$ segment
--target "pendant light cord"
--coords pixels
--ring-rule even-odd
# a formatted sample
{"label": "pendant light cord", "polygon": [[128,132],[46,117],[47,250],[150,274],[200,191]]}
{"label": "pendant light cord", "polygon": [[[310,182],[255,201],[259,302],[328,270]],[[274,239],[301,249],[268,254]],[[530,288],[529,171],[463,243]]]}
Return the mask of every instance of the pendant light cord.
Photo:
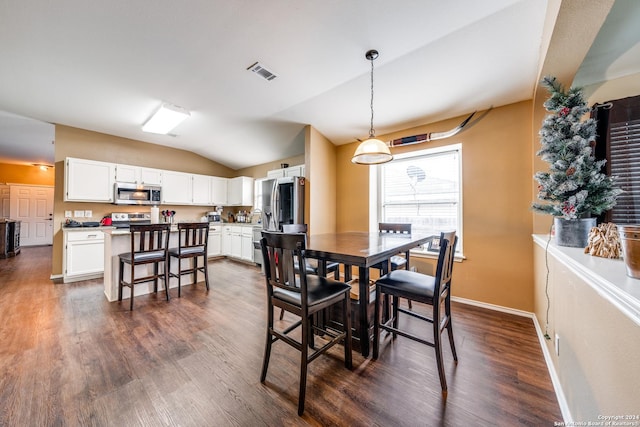
{"label": "pendant light cord", "polygon": [[376,59],[372,56],[370,60],[371,64],[371,98],[370,105],[371,113],[370,132],[369,136],[370,138],[374,138],[375,137],[374,122],[374,75],[373,77],[374,69],[374,59]]}

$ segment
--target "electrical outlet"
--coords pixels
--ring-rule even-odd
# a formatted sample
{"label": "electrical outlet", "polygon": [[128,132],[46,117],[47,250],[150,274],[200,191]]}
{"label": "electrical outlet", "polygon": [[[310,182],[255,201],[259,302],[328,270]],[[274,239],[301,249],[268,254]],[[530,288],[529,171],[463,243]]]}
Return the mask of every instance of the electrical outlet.
{"label": "electrical outlet", "polygon": [[91,218],[93,216],[92,211],[93,210],[85,210],[84,212],[84,216],[87,218]]}
{"label": "electrical outlet", "polygon": [[66,210],[64,216],[66,218],[72,218],[72,211],[68,210]]}
{"label": "electrical outlet", "polygon": [[561,355],[560,354],[560,338],[558,334],[556,332],[555,337],[555,351],[557,356]]}
{"label": "electrical outlet", "polygon": [[77,218],[84,218],[84,215],[85,211],[83,210],[75,210],[73,216]]}

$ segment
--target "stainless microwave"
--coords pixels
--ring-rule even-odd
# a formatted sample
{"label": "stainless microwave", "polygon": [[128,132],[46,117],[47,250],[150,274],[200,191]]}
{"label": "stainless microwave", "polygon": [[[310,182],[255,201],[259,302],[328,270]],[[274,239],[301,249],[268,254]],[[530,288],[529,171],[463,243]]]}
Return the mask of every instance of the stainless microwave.
{"label": "stainless microwave", "polygon": [[115,183],[114,190],[114,204],[121,205],[159,205],[161,202],[161,187],[157,186],[139,185],[131,183]]}

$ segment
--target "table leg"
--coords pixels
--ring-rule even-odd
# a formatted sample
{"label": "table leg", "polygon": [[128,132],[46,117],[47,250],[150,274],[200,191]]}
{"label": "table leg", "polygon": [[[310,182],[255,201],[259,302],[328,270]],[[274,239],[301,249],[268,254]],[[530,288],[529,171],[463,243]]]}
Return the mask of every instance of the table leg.
{"label": "table leg", "polygon": [[370,346],[369,321],[368,320],[369,294],[369,269],[365,267],[359,267],[359,310],[360,324],[360,337],[361,353],[365,358],[369,356]]}

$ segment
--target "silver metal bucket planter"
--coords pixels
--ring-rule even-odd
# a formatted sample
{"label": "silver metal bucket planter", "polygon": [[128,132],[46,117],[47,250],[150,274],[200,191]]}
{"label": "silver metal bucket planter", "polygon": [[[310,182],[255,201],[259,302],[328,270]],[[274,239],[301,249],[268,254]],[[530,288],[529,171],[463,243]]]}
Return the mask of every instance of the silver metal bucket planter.
{"label": "silver metal bucket planter", "polygon": [[585,248],[588,244],[588,235],[591,228],[596,226],[596,218],[565,219],[563,218],[555,217],[554,220],[555,238],[555,242],[558,246],[573,247],[578,247]]}

